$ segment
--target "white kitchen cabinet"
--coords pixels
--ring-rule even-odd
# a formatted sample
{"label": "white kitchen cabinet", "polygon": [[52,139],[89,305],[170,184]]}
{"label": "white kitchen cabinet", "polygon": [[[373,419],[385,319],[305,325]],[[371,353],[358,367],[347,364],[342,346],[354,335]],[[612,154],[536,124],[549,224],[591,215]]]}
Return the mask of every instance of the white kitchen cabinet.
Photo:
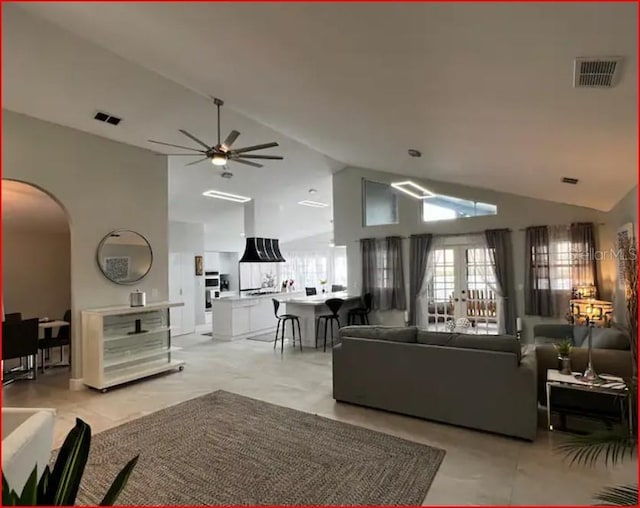
{"label": "white kitchen cabinet", "polygon": [[275,333],[277,322],[273,312],[272,296],[240,297],[233,297],[216,299],[212,301],[213,313],[212,338],[223,340],[234,340],[247,338],[268,333]]}
{"label": "white kitchen cabinet", "polygon": [[[201,294],[196,289],[196,279],[194,269],[194,253],[178,253],[172,252],[169,256],[169,297],[171,301],[179,301],[184,302],[184,306],[171,308],[171,323],[174,336],[187,334],[195,332],[195,322],[196,294]],[[204,296],[196,303],[204,305]]]}

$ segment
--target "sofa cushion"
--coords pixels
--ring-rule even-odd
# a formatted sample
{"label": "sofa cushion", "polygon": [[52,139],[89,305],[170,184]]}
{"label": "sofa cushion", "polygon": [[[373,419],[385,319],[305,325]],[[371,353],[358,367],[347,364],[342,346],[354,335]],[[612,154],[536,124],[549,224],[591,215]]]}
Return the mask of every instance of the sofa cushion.
{"label": "sofa cushion", "polygon": [[393,341],[395,342],[414,343],[416,342],[417,327],[413,326],[407,327],[381,326],[368,326],[348,326],[340,328],[340,337],[349,337],[373,339]]}
{"label": "sofa cushion", "polygon": [[520,362],[521,356],[521,343],[516,337],[507,335],[487,335],[461,334],[441,332],[432,332],[424,330],[419,330],[417,334],[417,342],[423,344],[445,346],[450,347],[512,353],[516,356],[517,361]]}
{"label": "sofa cushion", "polygon": [[584,326],[573,326],[573,345],[576,347],[582,347],[584,343],[588,333],[588,327]]}
{"label": "sofa cushion", "polygon": [[[592,335],[592,348],[605,349],[626,350],[630,349],[629,338],[625,330],[614,328],[593,328]],[[588,347],[588,335],[582,344],[582,347]]]}

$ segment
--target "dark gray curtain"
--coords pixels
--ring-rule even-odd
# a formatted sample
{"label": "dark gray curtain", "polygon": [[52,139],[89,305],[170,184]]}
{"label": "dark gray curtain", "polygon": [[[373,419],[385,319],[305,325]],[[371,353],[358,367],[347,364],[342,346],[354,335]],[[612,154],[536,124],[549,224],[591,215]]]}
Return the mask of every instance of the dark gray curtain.
{"label": "dark gray curtain", "polygon": [[377,283],[376,240],[374,239],[360,239],[362,259],[362,294],[370,293],[374,296],[375,290]]}
{"label": "dark gray curtain", "polygon": [[499,290],[503,299],[503,306],[505,329],[506,334],[516,335],[516,318],[515,301],[513,255],[512,251],[511,232],[507,229],[497,229],[495,230],[486,230],[485,235],[489,251],[490,260],[493,265]]}
{"label": "dark gray curtain", "polygon": [[593,223],[572,223],[570,227],[570,234],[572,253],[572,278],[574,286],[587,285],[593,284],[596,289],[596,298],[600,297],[597,274],[595,228]]}
{"label": "dark gray curtain", "polygon": [[526,227],[526,255],[527,263],[525,283],[525,313],[528,315],[553,316],[553,307],[550,278],[549,255],[549,236],[547,226]]}
{"label": "dark gray curtain", "polygon": [[419,235],[412,235],[410,238],[410,268],[409,291],[409,325],[416,325],[417,315],[417,297],[422,287],[423,281],[425,275],[432,238],[432,234],[423,234]]}
{"label": "dark gray curtain", "polygon": [[390,301],[388,305],[389,309],[406,310],[406,301],[403,264],[402,249],[402,239],[399,237],[387,237],[384,242],[386,242],[388,275],[389,279],[386,285],[389,290]]}
{"label": "dark gray curtain", "polygon": [[406,309],[406,300],[404,286],[404,279],[402,253],[402,241],[400,237],[389,237],[382,239],[360,239],[362,259],[362,282],[363,294],[372,293],[372,308],[376,310]]}

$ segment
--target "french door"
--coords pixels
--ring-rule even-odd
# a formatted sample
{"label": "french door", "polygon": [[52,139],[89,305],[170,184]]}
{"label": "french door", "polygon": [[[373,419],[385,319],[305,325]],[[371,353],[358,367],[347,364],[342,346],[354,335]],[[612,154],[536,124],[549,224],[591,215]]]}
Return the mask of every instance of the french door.
{"label": "french door", "polygon": [[422,327],[432,331],[450,331],[454,329],[465,333],[498,334],[499,308],[495,277],[488,250],[479,242],[435,246],[430,255],[426,278],[420,300],[421,308]]}

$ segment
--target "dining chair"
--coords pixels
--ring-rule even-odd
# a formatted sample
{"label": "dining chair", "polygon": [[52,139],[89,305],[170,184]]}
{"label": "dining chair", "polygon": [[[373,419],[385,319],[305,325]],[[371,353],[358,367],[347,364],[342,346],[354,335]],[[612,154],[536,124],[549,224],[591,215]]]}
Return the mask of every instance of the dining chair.
{"label": "dining chair", "polygon": [[305,290],[306,296],[312,296],[317,295],[317,289],[314,287],[305,287]]}
{"label": "dining chair", "polygon": [[5,314],[5,317],[4,321],[9,322],[17,322],[22,321],[22,316],[21,312],[15,312],[17,313],[13,313]]}
{"label": "dining chair", "polygon": [[[63,346],[71,346],[71,323],[72,315],[71,310],[67,310],[64,315],[63,320],[69,323],[69,326],[60,327],[56,337],[46,337],[38,341],[38,349],[40,352],[40,358],[41,372],[44,372],[45,368],[45,352],[57,347],[60,348],[60,362],[63,362]],[[69,349],[69,367],[71,362],[71,353]]]}
{"label": "dining chair", "polygon": [[[30,375],[29,379],[37,379],[37,362],[39,327],[39,322],[38,318],[29,319],[18,321],[4,321],[2,324],[2,360],[18,359],[27,358],[27,367],[26,374]],[[11,378],[6,381],[11,381],[16,378]]]}

